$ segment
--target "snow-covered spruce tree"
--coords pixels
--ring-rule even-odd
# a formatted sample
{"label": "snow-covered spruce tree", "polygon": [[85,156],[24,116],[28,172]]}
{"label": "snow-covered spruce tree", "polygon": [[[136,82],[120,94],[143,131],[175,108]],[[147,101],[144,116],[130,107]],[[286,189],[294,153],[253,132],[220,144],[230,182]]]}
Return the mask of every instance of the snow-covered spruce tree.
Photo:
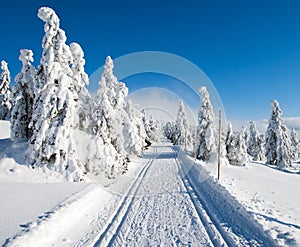
{"label": "snow-covered spruce tree", "polygon": [[232,136],[231,137],[231,141],[228,143],[227,148],[227,156],[228,160],[231,165],[241,166],[246,165],[249,161],[249,155],[247,154],[244,136],[243,130],[239,132],[234,132]]}
{"label": "snow-covered spruce tree", "polygon": [[164,129],[164,134],[168,140],[169,140],[173,143],[175,139],[175,132],[174,134],[175,130],[175,126],[174,122],[169,121],[165,124]]}
{"label": "snow-covered spruce tree", "polygon": [[127,103],[126,110],[128,117],[127,121],[125,121],[123,132],[125,143],[125,149],[129,154],[137,156],[140,156],[145,145],[146,133],[145,131],[141,113],[138,110],[132,103],[130,100]]}
{"label": "snow-covered spruce tree", "polygon": [[290,137],[291,135],[291,148],[292,156],[292,160],[297,160],[299,157],[299,140],[297,136],[297,134],[294,128],[293,130],[292,128],[291,132]]}
{"label": "snow-covered spruce tree", "polygon": [[[221,131],[220,148],[220,158],[221,164],[226,165],[230,164],[229,163],[227,156],[226,145],[226,137],[225,133],[227,133],[223,130]],[[219,136],[219,131],[218,134]]]}
{"label": "snow-covered spruce tree", "polygon": [[11,79],[7,64],[3,59],[1,62],[1,68],[2,72],[0,74],[0,120],[9,120],[10,118],[11,103],[10,100],[11,96],[10,87],[10,83]]}
{"label": "snow-covered spruce tree", "polygon": [[177,145],[181,145],[185,147],[185,148],[190,146],[192,144],[191,135],[189,129],[189,125],[186,114],[184,104],[182,100],[179,100],[179,106],[177,114],[177,117],[175,125],[175,137],[174,144]]}
{"label": "snow-covered spruce tree", "polygon": [[258,161],[263,161],[265,158],[265,139],[264,134],[260,134],[258,140],[257,146],[257,150],[254,157],[253,156],[253,160]]}
{"label": "snow-covered spruce tree", "polygon": [[265,137],[266,141],[265,146],[265,153],[267,160],[266,164],[274,165],[279,168],[283,168],[287,167],[291,165],[291,146],[290,141],[287,134],[287,129],[283,123],[281,116],[282,112],[280,108],[279,103],[275,100],[271,103],[272,109],[271,116],[269,120],[268,126]]}
{"label": "snow-covered spruce tree", "polygon": [[32,114],[34,99],[34,87],[35,81],[36,71],[34,67],[31,63],[33,60],[33,53],[31,50],[23,49],[20,52],[19,60],[22,62],[22,68],[15,78],[16,85],[13,88],[12,96],[13,95],[12,99],[11,120],[11,139],[15,140],[19,138],[30,138],[32,134],[32,128],[29,127],[32,118]]}
{"label": "snow-covered spruce tree", "polygon": [[257,131],[255,122],[250,122],[249,139],[248,143],[247,152],[253,159],[254,161],[261,160],[263,159],[264,155],[264,148],[263,146],[264,142],[258,131]]}
{"label": "snow-covered spruce tree", "polygon": [[230,153],[231,148],[234,146],[233,143],[233,133],[234,135],[231,122],[228,122],[227,125],[227,131],[225,141],[226,148],[226,152],[227,154]]}
{"label": "snow-covered spruce tree", "polygon": [[118,152],[123,155],[126,154],[124,147],[123,127],[126,119],[126,115],[125,108],[126,104],[125,102],[125,98],[128,94],[128,90],[125,84],[121,82],[119,82],[113,73],[114,66],[113,61],[109,55],[105,62],[104,71],[101,77],[99,84],[99,89],[97,95],[98,99],[106,97],[103,95],[107,95],[107,100],[112,109],[111,113],[107,112],[105,115],[106,120],[109,130],[111,141],[114,146]]}
{"label": "snow-covered spruce tree", "polygon": [[37,80],[35,90],[36,95],[34,101],[31,125],[33,133],[29,141],[29,147],[27,151],[27,156],[29,161],[33,167],[48,167],[48,168],[64,174],[67,179],[71,181],[80,181],[84,170],[75,151],[75,142],[73,136],[74,122],[74,118],[76,110],[76,102],[78,96],[73,84],[72,71],[70,67],[72,60],[72,55],[69,46],[65,44],[66,40],[65,32],[59,28],[59,18],[51,8],[43,7],[38,10],[38,17],[45,22],[44,27],[45,34],[42,43],[43,51],[36,79]]}
{"label": "snow-covered spruce tree", "polygon": [[198,115],[198,123],[196,137],[195,142],[194,153],[195,157],[199,159],[204,161],[208,161],[216,155],[216,137],[215,118],[212,105],[211,104],[208,91],[207,91],[206,87],[201,87],[200,90],[201,96],[200,109]]}
{"label": "snow-covered spruce tree", "polygon": [[95,133],[99,136],[103,138],[105,144],[113,146],[116,152],[115,163],[110,165],[112,166],[106,172],[108,177],[112,178],[116,176],[117,174],[127,172],[128,160],[127,153],[125,149],[125,142],[123,132],[126,121],[128,121],[128,116],[125,110],[126,105],[125,98],[128,94],[128,90],[125,84],[121,82],[119,82],[113,73],[113,67],[114,67],[112,59],[108,56],[105,62],[104,69],[99,82],[99,89],[96,96],[94,110],[95,112],[93,117]]}
{"label": "snow-covered spruce tree", "polygon": [[72,76],[75,90],[78,96],[77,104],[77,108],[78,126],[80,130],[88,130],[91,121],[92,101],[91,97],[88,91],[85,86],[89,84],[89,80],[88,76],[85,72],[84,67],[85,64],[84,53],[80,45],[74,42],[70,44],[70,49],[72,54],[73,60],[71,70],[72,68]]}
{"label": "snow-covered spruce tree", "polygon": [[161,124],[156,120],[155,121],[151,115],[150,119],[149,120],[146,116],[145,110],[142,110],[142,119],[144,126],[146,134],[146,140],[147,147],[151,145],[154,142],[158,142],[163,136],[163,129]]}

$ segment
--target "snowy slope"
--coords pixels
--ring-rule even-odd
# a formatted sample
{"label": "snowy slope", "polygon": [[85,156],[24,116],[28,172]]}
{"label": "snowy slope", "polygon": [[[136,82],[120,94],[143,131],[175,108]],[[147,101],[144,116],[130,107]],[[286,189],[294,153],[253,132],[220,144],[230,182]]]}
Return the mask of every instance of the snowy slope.
{"label": "snowy slope", "polygon": [[35,221],[38,217],[43,215],[62,201],[71,195],[84,189],[89,184],[85,183],[78,184],[72,183],[66,183],[64,178],[60,174],[40,169],[33,170],[24,165],[24,150],[25,144],[21,142],[13,144],[8,138],[10,137],[10,124],[6,121],[0,121],[0,196],[1,200],[0,221],[0,244],[3,244],[8,238],[12,237],[20,231],[29,227],[31,222]]}

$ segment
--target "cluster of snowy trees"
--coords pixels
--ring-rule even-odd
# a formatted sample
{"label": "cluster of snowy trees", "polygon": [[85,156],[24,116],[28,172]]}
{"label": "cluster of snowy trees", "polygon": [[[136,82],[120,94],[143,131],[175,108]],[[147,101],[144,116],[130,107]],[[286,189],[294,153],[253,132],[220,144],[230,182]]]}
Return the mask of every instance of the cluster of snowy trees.
{"label": "cluster of snowy trees", "polygon": [[170,140],[171,140],[174,145],[182,145],[186,149],[187,147],[191,147],[193,145],[192,140],[193,142],[192,131],[188,121],[185,109],[185,106],[182,100],[179,100],[179,106],[177,114],[177,118],[175,123],[169,121],[165,124],[164,131],[165,136]]}
{"label": "cluster of snowy trees", "polygon": [[[222,159],[226,159],[231,165],[246,165],[251,159],[255,161],[266,161],[267,164],[274,165],[280,168],[291,167],[292,161],[299,158],[299,141],[295,130],[293,128],[289,137],[285,126],[281,117],[282,113],[278,102],[275,99],[272,104],[271,116],[268,123],[268,127],[265,135],[261,134],[257,131],[255,122],[250,122],[249,132],[244,128],[240,131],[233,131],[231,123],[229,121],[226,134],[221,131],[220,155]],[[201,98],[200,107],[198,115],[198,124],[195,133],[191,134],[191,128],[188,123],[183,102],[179,100],[179,107],[176,122],[167,122],[164,128],[165,136],[175,145],[193,145],[193,149],[195,158],[205,161],[215,161],[217,156],[217,148],[219,144],[217,140],[219,140],[214,111],[210,99],[208,91],[205,87],[200,87]]]}
{"label": "cluster of snowy trees", "polygon": [[[10,75],[6,61],[1,61],[0,88],[0,119],[11,121],[11,140],[16,141],[21,139],[28,141],[28,148],[26,156],[32,168],[45,167],[60,172],[70,181],[80,181],[85,173],[91,173],[96,174],[103,173],[109,178],[114,178],[120,174],[126,172],[130,155],[140,156],[146,141],[149,145],[156,137],[157,125],[151,120],[147,120],[144,114],[137,109],[127,98],[128,90],[125,84],[117,80],[113,73],[113,60],[108,56],[105,62],[104,70],[99,81],[99,89],[95,98],[91,97],[85,86],[90,82],[84,68],[85,62],[83,49],[76,43],[66,44],[67,39],[64,31],[60,27],[60,20],[54,11],[47,7],[41,7],[38,12],[38,16],[44,23],[45,34],[42,43],[43,50],[39,66],[35,68],[32,64],[33,60],[33,51],[25,49],[21,50],[19,59],[22,63],[22,69],[15,78],[15,86],[10,90]],[[86,142],[78,141],[77,135],[85,138]]]}

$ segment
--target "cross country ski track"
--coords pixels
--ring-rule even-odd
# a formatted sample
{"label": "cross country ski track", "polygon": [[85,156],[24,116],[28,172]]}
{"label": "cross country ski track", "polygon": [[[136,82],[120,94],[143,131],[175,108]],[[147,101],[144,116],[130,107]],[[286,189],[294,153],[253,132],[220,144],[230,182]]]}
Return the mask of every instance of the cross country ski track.
{"label": "cross country ski track", "polygon": [[267,236],[260,225],[254,221],[251,217],[230,195],[217,192],[212,181],[205,181],[199,184],[192,173],[198,173],[192,169],[187,172],[183,163],[178,157],[179,150],[167,145],[156,147],[156,154],[147,162],[113,214],[109,222],[94,241],[93,246],[276,246],[275,242]]}

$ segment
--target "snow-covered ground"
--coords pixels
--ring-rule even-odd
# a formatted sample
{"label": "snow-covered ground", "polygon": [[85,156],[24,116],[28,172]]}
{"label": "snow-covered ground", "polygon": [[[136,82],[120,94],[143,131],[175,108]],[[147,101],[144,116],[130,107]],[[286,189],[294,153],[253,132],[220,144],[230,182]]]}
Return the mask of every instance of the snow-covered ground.
{"label": "snow-covered ground", "polygon": [[210,246],[238,246],[276,246],[300,246],[299,208],[300,202],[299,192],[300,181],[299,172],[280,171],[254,162],[244,167],[222,166],[220,184],[215,178],[215,165],[206,166],[214,172],[206,173],[202,163],[194,160],[176,147],[172,147],[170,143],[163,142],[145,152],[143,158],[133,160],[128,173],[116,181],[104,183],[95,177],[80,183],[68,183],[62,176],[48,170],[37,169],[33,170],[24,165],[25,143],[11,143],[9,139],[9,125],[5,122],[0,122],[2,140],[0,142],[0,195],[2,199],[0,209],[0,243],[6,246],[125,246],[173,245]]}
{"label": "snow-covered ground", "polygon": [[254,217],[273,238],[276,239],[281,246],[300,246],[300,170],[293,172],[277,170],[259,163],[250,163],[245,167],[223,166],[221,172],[221,183]]}
{"label": "snow-covered ground", "polygon": [[85,182],[75,183],[69,183],[61,174],[45,169],[32,169],[25,165],[24,155],[26,146],[24,142],[13,143],[8,139],[10,135],[9,129],[10,125],[7,121],[0,121],[0,197],[2,198],[0,208],[0,244],[6,246],[69,246],[75,243],[83,242],[81,240],[93,239],[94,235],[98,233],[107,222],[110,216],[136,174],[146,161],[143,159],[133,160],[134,165],[127,174],[117,181],[111,180],[99,181],[99,177],[87,178]]}

